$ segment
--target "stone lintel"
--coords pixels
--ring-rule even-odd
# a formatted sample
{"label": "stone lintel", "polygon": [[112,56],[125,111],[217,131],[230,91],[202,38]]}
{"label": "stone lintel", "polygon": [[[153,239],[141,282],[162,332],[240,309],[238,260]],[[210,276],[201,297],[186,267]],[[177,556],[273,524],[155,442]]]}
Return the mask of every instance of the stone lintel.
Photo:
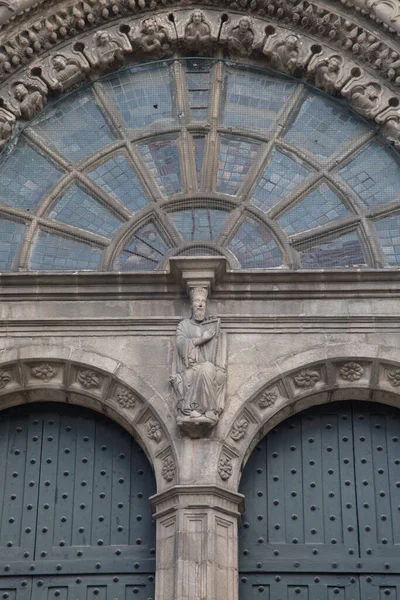
{"label": "stone lintel", "polygon": [[170,270],[171,274],[174,278],[186,291],[190,295],[191,289],[199,287],[207,288],[209,296],[216,283],[222,279],[227,269],[227,261],[225,257],[219,257],[197,256],[195,257],[174,257],[170,258]]}

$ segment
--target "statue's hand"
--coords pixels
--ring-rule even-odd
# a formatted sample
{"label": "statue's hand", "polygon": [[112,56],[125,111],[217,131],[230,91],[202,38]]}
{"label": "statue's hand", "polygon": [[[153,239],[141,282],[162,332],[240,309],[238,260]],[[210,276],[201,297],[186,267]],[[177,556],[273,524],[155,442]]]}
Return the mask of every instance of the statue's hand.
{"label": "statue's hand", "polygon": [[215,328],[213,329],[207,330],[203,333],[202,338],[205,341],[203,342],[207,342],[213,338],[216,334],[216,330]]}

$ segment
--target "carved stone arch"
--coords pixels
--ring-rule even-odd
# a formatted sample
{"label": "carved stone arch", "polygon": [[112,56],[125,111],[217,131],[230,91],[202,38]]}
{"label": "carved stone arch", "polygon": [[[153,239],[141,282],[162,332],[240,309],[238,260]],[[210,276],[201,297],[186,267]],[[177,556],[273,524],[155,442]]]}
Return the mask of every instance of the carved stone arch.
{"label": "carved stone arch", "polygon": [[128,367],[108,357],[86,351],[72,351],[62,346],[37,346],[7,349],[0,354],[0,410],[23,404],[37,402],[60,402],[80,405],[104,414],[127,430],[136,440],[145,452],[155,473],[158,491],[163,491],[177,482],[179,465],[176,456],[174,444],[167,420],[166,411],[161,405],[162,401],[150,385]]}
{"label": "carved stone arch", "polygon": [[[0,136],[4,143],[10,136],[15,120],[28,121],[42,111],[51,95],[67,92],[82,81],[96,79],[104,72],[116,69],[125,62],[151,60],[189,54],[196,49],[187,33],[193,10],[201,10],[207,43],[203,40],[200,54],[206,56],[224,56],[273,68],[294,77],[311,82],[328,93],[345,97],[354,111],[380,125],[383,135],[395,145],[400,146],[400,68],[399,43],[380,28],[358,17],[356,10],[350,10],[348,15],[334,6],[329,9],[318,2],[288,2],[256,0],[240,6],[211,1],[204,8],[200,2],[191,4],[177,2],[167,7],[164,2],[106,0],[101,4],[80,3],[62,8],[56,5],[41,16],[39,7],[30,14],[19,17],[0,36]],[[69,68],[61,78],[53,63],[54,59],[61,56]],[[25,103],[15,96],[16,89],[25,86]],[[245,17],[247,32],[239,34],[237,29]],[[145,22],[151,18],[153,23],[151,33],[146,32]],[[103,49],[99,43],[103,33],[108,36]],[[333,71],[328,72],[327,65],[335,63]],[[152,39],[144,44],[146,36]],[[371,5],[377,7],[378,0]]]}
{"label": "carved stone arch", "polygon": [[233,490],[237,492],[243,467],[256,444],[275,426],[291,416],[308,408],[322,404],[345,400],[358,400],[382,403],[400,408],[400,348],[368,345],[338,345],[324,347],[317,347],[301,353],[284,357],[259,374],[245,382],[230,401],[230,405],[219,425],[219,437],[223,441],[218,460],[218,467],[219,482]]}

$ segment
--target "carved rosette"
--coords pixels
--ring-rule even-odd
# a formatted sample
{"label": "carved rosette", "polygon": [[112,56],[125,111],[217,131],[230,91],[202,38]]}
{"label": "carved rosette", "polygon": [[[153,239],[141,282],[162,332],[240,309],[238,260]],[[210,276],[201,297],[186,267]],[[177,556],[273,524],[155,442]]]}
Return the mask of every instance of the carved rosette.
{"label": "carved rosette", "polygon": [[163,435],[161,425],[154,419],[149,419],[146,424],[146,433],[148,438],[158,443],[161,441]]}
{"label": "carved rosette", "polygon": [[115,395],[116,402],[118,403],[121,408],[128,409],[133,409],[136,403],[136,399],[133,393],[125,388],[117,388]]}
{"label": "carved rosette", "polygon": [[220,477],[223,481],[227,481],[231,476],[233,471],[232,461],[230,457],[226,456],[222,456],[219,461],[218,468],[218,472]]}
{"label": "carved rosette", "polygon": [[394,368],[389,368],[386,373],[387,377],[388,380],[392,387],[399,387],[400,385],[400,368],[398,367],[392,367]]}
{"label": "carved rosette", "polygon": [[173,456],[168,456],[163,459],[163,460],[161,473],[163,478],[168,482],[170,482],[174,479],[176,470],[175,460],[171,457]]}
{"label": "carved rosette", "polygon": [[356,362],[352,361],[346,363],[340,367],[339,373],[341,378],[347,381],[353,382],[360,380],[364,373],[364,369],[363,366]]}
{"label": "carved rosette", "polygon": [[78,369],[77,379],[78,383],[86,390],[99,389],[101,383],[101,379],[98,373],[90,369]]}
{"label": "carved rosette", "polygon": [[58,369],[53,365],[49,363],[43,363],[38,365],[32,366],[30,372],[32,377],[40,380],[47,384],[49,382],[58,375]]}
{"label": "carved rosette", "polygon": [[278,398],[278,393],[273,389],[268,389],[263,391],[259,397],[258,401],[258,405],[261,409],[265,409],[271,407],[275,403]]}
{"label": "carved rosette", "polygon": [[233,441],[238,442],[243,439],[246,435],[249,424],[248,420],[244,417],[243,417],[236,421],[236,422],[232,428],[232,429],[230,436]]}
{"label": "carved rosette", "polygon": [[1,389],[5,388],[7,384],[9,384],[12,380],[10,373],[4,370],[0,370],[0,389]]}
{"label": "carved rosette", "polygon": [[293,381],[296,387],[302,389],[308,390],[314,388],[317,382],[319,382],[321,379],[319,372],[311,369],[303,369],[293,376]]}

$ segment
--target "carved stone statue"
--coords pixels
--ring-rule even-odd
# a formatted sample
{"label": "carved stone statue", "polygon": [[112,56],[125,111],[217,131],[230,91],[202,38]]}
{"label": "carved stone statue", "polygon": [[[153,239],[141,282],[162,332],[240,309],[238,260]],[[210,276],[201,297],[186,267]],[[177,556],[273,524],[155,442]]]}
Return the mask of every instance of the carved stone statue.
{"label": "carved stone statue", "polygon": [[171,379],[177,402],[177,422],[184,432],[193,437],[201,437],[210,429],[215,426],[224,407],[224,403],[226,383],[226,337],[220,330],[220,319],[214,317],[206,319],[207,288],[193,288],[191,295],[192,311],[191,317],[180,322],[177,329],[175,362]]}
{"label": "carved stone statue", "polygon": [[171,42],[168,30],[157,22],[157,20],[153,18],[146,18],[142,23],[139,33],[132,38],[132,41],[137,43],[140,48],[147,54],[151,54],[155,56],[164,56],[171,52]]}
{"label": "carved stone statue", "polygon": [[40,90],[21,82],[18,82],[15,86],[13,91],[14,99],[12,102],[12,107],[17,117],[20,117],[25,120],[30,120],[42,111],[47,101],[46,97]]}
{"label": "carved stone statue", "polygon": [[58,91],[63,92],[74,86],[76,84],[81,80],[84,72],[89,70],[89,65],[85,65],[76,58],[67,58],[63,55],[57,54],[51,58],[51,67],[46,75],[46,81],[51,89]]}
{"label": "carved stone statue", "polygon": [[334,94],[339,90],[337,85],[341,77],[341,71],[343,63],[343,59],[338,55],[334,55],[322,61],[315,66],[315,83],[317,87],[324,90],[330,94]]}
{"label": "carved stone statue", "polygon": [[185,29],[185,38],[188,46],[194,50],[201,51],[210,45],[211,41],[211,29],[209,24],[205,20],[204,14],[201,10],[197,9],[193,11],[193,12]]}
{"label": "carved stone statue", "polygon": [[13,127],[15,123],[15,116],[10,113],[4,109],[0,107],[0,150],[5,146],[8,140],[12,136]]}
{"label": "carved stone statue", "polygon": [[282,41],[278,41],[268,52],[272,67],[278,70],[292,74],[295,72],[300,56],[300,39],[295,35],[289,35]]}
{"label": "carved stone statue", "polygon": [[100,30],[93,35],[94,44],[89,52],[85,53],[89,61],[93,67],[98,67],[101,69],[106,69],[112,66],[117,66],[122,64],[124,59],[124,48],[122,42],[116,39],[112,38],[108,31]]}
{"label": "carved stone statue", "polygon": [[373,118],[374,115],[379,106],[380,101],[382,94],[382,89],[380,85],[375,83],[369,83],[365,85],[357,85],[350,91],[349,100],[352,106],[358,110],[356,111],[363,116],[369,118]]}
{"label": "carved stone statue", "polygon": [[231,29],[228,39],[228,47],[231,52],[239,54],[243,56],[247,56],[251,53],[254,39],[254,32],[251,26],[251,21],[249,17],[245,16],[240,19],[239,24]]}

